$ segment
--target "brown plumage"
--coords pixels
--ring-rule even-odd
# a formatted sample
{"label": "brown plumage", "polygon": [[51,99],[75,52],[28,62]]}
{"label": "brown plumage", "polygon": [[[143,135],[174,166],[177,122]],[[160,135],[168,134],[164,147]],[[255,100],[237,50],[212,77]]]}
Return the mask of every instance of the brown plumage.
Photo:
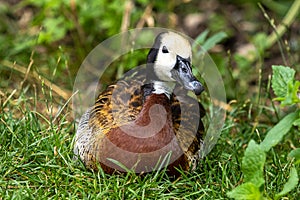
{"label": "brown plumage", "polygon": [[[182,168],[183,170],[194,169],[199,158],[198,153],[202,142],[201,138],[204,131],[204,127],[200,118],[204,116],[204,110],[201,104],[194,98],[187,95],[187,90],[178,83],[172,90],[172,86],[164,91],[165,87],[168,87],[165,80],[161,81],[162,77],[155,76],[155,68],[150,65],[146,68],[154,71],[154,77],[149,78],[149,73],[145,72],[146,76],[137,76],[128,80],[125,78],[110,86],[98,96],[94,106],[87,111],[82,117],[76,134],[74,152],[83,161],[87,168],[96,170],[98,163],[106,173],[112,173],[115,171],[125,171],[122,167],[109,159],[114,159],[126,167],[134,169],[137,173],[154,170],[153,166],[158,166],[157,164],[171,152],[169,159],[172,161],[168,167],[170,174],[178,174],[175,168]],[[191,82],[196,82],[195,87],[199,90],[196,79],[192,75]],[[148,63],[152,63],[149,57],[153,56],[150,51],[148,58]],[[164,39],[162,33],[158,38]],[[174,83],[174,78],[169,79]],[[164,69],[160,69],[161,74]],[[184,113],[181,111],[190,111]],[[172,49],[172,45],[168,48]],[[155,58],[152,62],[156,62]]]}

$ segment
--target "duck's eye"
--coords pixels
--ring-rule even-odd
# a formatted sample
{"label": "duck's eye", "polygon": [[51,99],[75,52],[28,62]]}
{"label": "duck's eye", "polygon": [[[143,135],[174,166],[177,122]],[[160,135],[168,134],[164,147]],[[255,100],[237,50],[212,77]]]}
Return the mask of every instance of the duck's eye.
{"label": "duck's eye", "polygon": [[187,73],[188,72],[187,68],[182,68],[183,73]]}
{"label": "duck's eye", "polygon": [[163,46],[162,51],[164,53],[169,53],[169,52],[166,46]]}

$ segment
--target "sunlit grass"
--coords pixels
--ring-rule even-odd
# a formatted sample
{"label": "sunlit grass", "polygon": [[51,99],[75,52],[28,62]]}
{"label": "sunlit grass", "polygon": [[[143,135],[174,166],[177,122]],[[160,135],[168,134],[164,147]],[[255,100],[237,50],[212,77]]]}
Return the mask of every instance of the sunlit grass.
{"label": "sunlit grass", "polygon": [[[1,44],[0,63],[0,200],[5,199],[228,199],[226,193],[242,184],[244,179],[241,169],[242,158],[250,140],[255,140],[258,144],[265,138],[265,134],[287,113],[296,109],[292,107],[282,109],[277,102],[272,100],[273,96],[270,84],[271,66],[275,62],[288,62],[289,66],[299,72],[299,42],[296,6],[291,6],[292,2],[276,1],[265,1],[258,7],[256,3],[233,1],[224,4],[220,1],[215,1],[210,6],[201,8],[194,5],[206,5],[207,1],[187,1],[176,6],[173,1],[142,1],[123,14],[123,8],[118,1],[112,1],[106,9],[106,1],[91,1],[69,1],[20,1],[20,4],[10,5],[7,0],[1,2],[0,14],[1,18],[0,37]],[[192,172],[182,172],[182,176],[176,179],[167,176],[164,171],[140,175],[131,173],[108,175],[101,171],[95,172],[87,170],[82,163],[73,160],[73,141],[76,130],[76,121],[73,116],[69,100],[76,72],[84,58],[92,48],[108,37],[119,32],[122,15],[130,12],[132,16],[123,21],[131,28],[152,20],[155,26],[164,25],[164,20],[169,19],[168,27],[176,27],[172,19],[180,19],[181,23],[185,23],[185,17],[191,14],[200,17],[207,15],[207,19],[197,25],[194,34],[207,28],[210,36],[224,30],[228,34],[228,38],[214,49],[211,55],[220,71],[226,88],[228,103],[226,122],[219,141],[210,154],[200,161],[198,168]],[[291,149],[299,148],[299,133],[295,128],[281,143],[268,152],[264,172],[264,191],[271,200],[276,193],[280,192],[288,178],[292,163],[286,156]],[[146,51],[139,56],[124,55],[111,65],[118,67],[106,72],[105,82],[110,83],[131,67],[144,64]],[[46,29],[46,22],[62,22],[58,14],[67,20],[63,21],[77,26],[64,26],[60,24],[54,29]],[[283,199],[299,199],[300,184]],[[206,108],[211,104],[207,92],[202,97]],[[41,42],[40,36],[48,32],[50,32],[48,41]],[[258,48],[259,52],[253,56],[249,46]],[[178,24],[179,31],[186,30],[184,24]],[[65,35],[60,35],[61,39],[55,37],[66,28]],[[21,27],[21,21],[31,15],[27,20]],[[247,50],[242,57],[239,50]],[[119,61],[125,62],[120,68]],[[299,1],[293,2],[299,6]],[[284,39],[280,37],[285,32]],[[299,163],[296,167],[299,173]],[[53,2],[58,6],[52,7]],[[278,44],[280,51],[276,50]]]}
{"label": "sunlit grass", "polygon": [[[15,199],[72,198],[127,199],[224,199],[228,191],[240,184],[243,178],[240,169],[240,164],[246,144],[252,136],[247,135],[251,130],[251,126],[236,124],[232,120],[228,120],[218,143],[211,153],[201,161],[198,168],[193,172],[182,172],[182,176],[176,179],[167,176],[164,171],[158,173],[154,172],[149,174],[139,175],[132,173],[110,175],[104,174],[101,170],[97,172],[88,171],[83,164],[73,161],[72,142],[75,131],[75,122],[67,118],[71,111],[66,108],[54,123],[50,121],[50,113],[37,111],[34,103],[34,98],[30,98],[25,91],[21,91],[18,96],[13,97],[1,110],[5,111],[0,113],[1,119],[0,127],[1,137],[0,150],[1,154],[0,159],[0,195],[3,199],[10,198]],[[268,166],[266,170],[268,185],[273,188],[266,188],[270,196],[274,193],[279,191],[288,175],[289,167],[282,156],[273,151],[272,158],[268,160]],[[41,100],[46,109],[55,106],[54,102]],[[290,193],[291,199],[296,198],[296,193]],[[237,113],[231,113],[229,117],[236,117]],[[285,148],[284,144],[279,148]],[[231,132],[234,128],[236,133]]]}

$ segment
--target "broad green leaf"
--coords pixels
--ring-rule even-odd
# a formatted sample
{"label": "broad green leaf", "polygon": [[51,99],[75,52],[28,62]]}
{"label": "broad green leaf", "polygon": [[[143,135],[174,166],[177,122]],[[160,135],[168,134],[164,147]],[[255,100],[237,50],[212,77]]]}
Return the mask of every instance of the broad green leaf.
{"label": "broad green leaf", "polygon": [[246,182],[250,182],[254,184],[258,187],[260,187],[263,183],[264,185],[263,173],[263,169],[266,158],[265,152],[261,149],[259,145],[257,144],[252,140],[251,140],[245,152],[245,154],[242,161],[242,171],[244,175],[244,181]]}
{"label": "broad green leaf", "polygon": [[233,198],[237,200],[261,200],[262,198],[262,194],[261,194],[258,186],[250,182],[247,182],[237,187],[231,191],[227,193],[227,195],[229,198]]}
{"label": "broad green leaf", "polygon": [[299,148],[292,150],[288,155],[289,158],[294,158],[295,160],[295,164],[296,164],[300,163],[300,148]]}
{"label": "broad green leaf", "polygon": [[298,126],[299,130],[300,128],[300,111],[299,114],[298,119],[296,119],[293,123],[294,126]]}
{"label": "broad green leaf", "polygon": [[288,193],[295,188],[298,184],[299,179],[298,176],[296,168],[292,167],[290,172],[288,180],[285,184],[283,190],[275,196],[277,197],[275,198],[278,198]]}
{"label": "broad green leaf", "polygon": [[299,98],[298,94],[300,83],[299,81],[296,81],[294,84],[294,81],[291,81],[288,83],[287,90],[285,97],[280,97],[273,99],[276,100],[281,101],[281,105],[284,106],[288,105],[292,105],[300,102],[300,96]]}
{"label": "broad green leaf", "polygon": [[213,47],[218,43],[223,40],[223,39],[227,37],[227,34],[224,32],[221,32],[214,34],[212,37],[208,38],[204,44],[203,43],[202,48],[206,50],[207,51],[211,49]]}
{"label": "broad green leaf", "polygon": [[292,69],[288,67],[283,66],[279,66],[273,65],[272,67],[273,71],[272,80],[272,89],[273,89],[276,96],[279,97],[285,97],[287,93],[288,89],[288,84],[289,82],[293,82],[295,73],[295,70]]}
{"label": "broad green leaf", "polygon": [[293,122],[293,125],[296,126],[300,127],[300,118],[296,120]]}
{"label": "broad green leaf", "polygon": [[265,151],[265,152],[269,151],[272,147],[278,144],[282,139],[289,131],[293,125],[293,122],[298,118],[299,114],[299,112],[295,112],[291,113],[286,116],[271,129],[267,134],[265,138],[260,144],[261,149]]}
{"label": "broad green leaf", "polygon": [[195,43],[193,44],[197,45],[195,44],[199,45],[202,45],[207,37],[207,36],[209,32],[210,31],[206,30],[204,31],[195,39]]}

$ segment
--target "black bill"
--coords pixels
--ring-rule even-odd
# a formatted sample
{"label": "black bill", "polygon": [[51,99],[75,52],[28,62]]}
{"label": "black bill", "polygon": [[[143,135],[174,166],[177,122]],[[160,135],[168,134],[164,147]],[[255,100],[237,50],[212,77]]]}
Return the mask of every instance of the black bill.
{"label": "black bill", "polygon": [[185,88],[192,91],[197,95],[199,95],[204,91],[204,87],[203,86],[196,78],[192,73],[192,69],[189,61],[177,55],[177,60],[176,64],[172,70],[171,72],[172,74],[172,78],[173,78],[178,82]]}

